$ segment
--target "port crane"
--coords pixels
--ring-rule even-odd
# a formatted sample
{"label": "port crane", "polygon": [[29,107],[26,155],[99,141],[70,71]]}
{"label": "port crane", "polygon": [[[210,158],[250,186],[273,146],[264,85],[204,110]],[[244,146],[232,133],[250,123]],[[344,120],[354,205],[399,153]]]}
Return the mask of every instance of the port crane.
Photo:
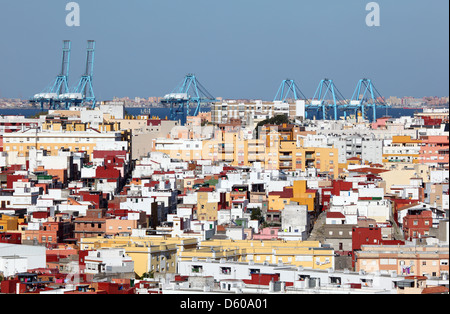
{"label": "port crane", "polygon": [[[296,101],[297,100],[305,100],[307,99],[293,79],[286,79],[281,82],[281,83],[276,95],[274,99],[274,103],[276,101],[284,102],[292,100]],[[301,96],[302,98],[299,97]]]}
{"label": "port crane", "polygon": [[35,95],[30,101],[31,103],[40,104],[41,110],[44,110],[45,105],[48,105],[48,109],[58,109],[63,107],[68,110],[71,106],[80,106],[89,105],[93,108],[95,107],[96,101],[92,83],[93,79],[95,45],[95,41],[91,40],[88,40],[86,63],[85,72],[81,77],[77,85],[71,89],[68,87],[71,49],[71,40],[63,40],[63,52],[61,72],[51,84],[40,93]]}
{"label": "port crane", "polygon": [[69,92],[68,81],[70,64],[71,42],[70,40],[63,40],[63,49],[61,71],[54,81],[51,82],[41,93],[35,94],[33,98],[30,101],[31,103],[40,104],[41,110],[44,110],[44,106],[47,104],[50,109],[55,109],[59,107],[61,95]]}
{"label": "port crane", "polygon": [[214,97],[203,87],[194,74],[187,74],[181,83],[169,94],[165,95],[161,101],[162,105],[167,105],[170,109],[170,120],[181,120],[181,126],[186,123],[187,116],[197,116],[202,106],[208,105],[217,101],[215,97]]}
{"label": "port crane", "polygon": [[346,118],[348,112],[353,112],[356,116],[359,111],[364,119],[367,119],[367,114],[369,109],[372,109],[372,121],[376,121],[377,116],[376,112],[378,108],[383,108],[387,109],[389,106],[381,95],[375,87],[371,79],[364,78],[359,80],[349,103],[341,106],[340,108],[344,113],[344,118]]}
{"label": "port crane", "polygon": [[340,92],[336,87],[332,79],[325,78],[320,81],[315,93],[309,104],[308,103],[305,107],[306,112],[305,113],[307,119],[308,115],[308,111],[315,111],[318,116],[320,112],[323,120],[326,120],[328,117],[329,110],[332,109],[334,114],[332,116],[334,120],[338,120],[338,107],[342,104],[347,102]]}
{"label": "port crane", "polygon": [[87,45],[86,62],[84,74],[80,78],[77,85],[73,87],[71,91],[60,96],[60,101],[65,104],[66,109],[67,109],[73,106],[91,106],[91,108],[95,108],[96,103],[96,99],[93,87],[93,83],[95,48],[95,40],[88,40]]}

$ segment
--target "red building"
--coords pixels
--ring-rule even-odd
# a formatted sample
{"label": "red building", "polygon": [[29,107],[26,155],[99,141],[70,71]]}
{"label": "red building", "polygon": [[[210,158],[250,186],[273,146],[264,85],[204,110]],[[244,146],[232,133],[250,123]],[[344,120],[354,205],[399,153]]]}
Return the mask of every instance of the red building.
{"label": "red building", "polygon": [[429,235],[429,231],[432,225],[432,212],[429,210],[409,210],[407,215],[403,219],[403,232],[405,236],[405,239],[410,240],[418,238]]}
{"label": "red building", "polygon": [[360,250],[363,245],[398,245],[396,244],[404,245],[404,241],[394,240],[382,240],[382,231],[380,227],[352,227],[352,256],[353,254],[352,262],[352,266],[355,267],[356,258],[354,252]]}
{"label": "red building", "polygon": [[21,233],[2,232],[0,232],[0,243],[17,244],[21,244],[22,242]]}
{"label": "red building", "polygon": [[[73,231],[72,221],[69,219],[59,219],[56,221],[51,221],[43,222],[41,227],[37,230],[26,230],[24,233],[24,243],[41,244],[45,245],[49,247],[54,247],[61,243],[66,243],[66,240],[72,239],[72,229]],[[36,214],[41,212],[36,212],[32,214],[36,218]],[[46,212],[42,212],[42,213],[46,214]]]}
{"label": "red building", "polygon": [[332,182],[332,186],[330,187],[322,188],[321,195],[321,199],[322,211],[327,211],[329,208],[330,203],[332,196],[339,196],[341,191],[348,191],[352,190],[353,183],[351,182],[346,182],[342,180],[333,180]]}
{"label": "red building", "polygon": [[352,251],[360,250],[362,245],[379,245],[382,240],[381,228],[377,227],[352,227]]}
{"label": "red building", "polygon": [[95,206],[93,207],[97,209],[100,208],[106,208],[107,206],[107,201],[102,191],[81,191],[77,194],[81,196],[81,200],[84,201],[90,202]]}
{"label": "red building", "polygon": [[[270,282],[277,282],[281,279],[280,278],[279,274],[262,274],[258,272],[251,272],[251,279],[245,279],[242,281],[246,284],[260,285],[265,286],[269,286]],[[293,286],[293,282],[285,282],[286,286]]]}

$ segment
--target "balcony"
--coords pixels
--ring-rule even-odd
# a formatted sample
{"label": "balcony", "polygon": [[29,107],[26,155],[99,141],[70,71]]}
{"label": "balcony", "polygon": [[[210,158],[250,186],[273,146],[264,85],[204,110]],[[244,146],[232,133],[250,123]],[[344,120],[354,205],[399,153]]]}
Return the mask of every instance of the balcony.
{"label": "balcony", "polygon": [[265,158],[264,154],[259,155],[253,154],[249,154],[248,157],[248,161],[264,161],[265,159]]}
{"label": "balcony", "polygon": [[315,157],[314,158],[314,153],[306,152],[305,157],[307,159],[314,159]]}
{"label": "balcony", "polygon": [[292,168],[292,162],[280,162],[279,167],[282,168]]}
{"label": "balcony", "polygon": [[265,149],[266,148],[262,145],[252,145],[250,146],[249,144],[248,149],[249,154],[251,152],[264,153]]}

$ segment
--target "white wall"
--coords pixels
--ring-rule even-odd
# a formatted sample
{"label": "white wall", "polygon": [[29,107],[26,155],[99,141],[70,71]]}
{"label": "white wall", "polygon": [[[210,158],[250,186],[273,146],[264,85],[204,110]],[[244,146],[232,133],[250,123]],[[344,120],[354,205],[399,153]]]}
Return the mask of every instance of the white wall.
{"label": "white wall", "polygon": [[18,245],[14,244],[10,244],[0,243],[0,257],[16,255],[22,257],[27,258],[27,269],[42,268],[46,268],[46,248],[42,246]]}

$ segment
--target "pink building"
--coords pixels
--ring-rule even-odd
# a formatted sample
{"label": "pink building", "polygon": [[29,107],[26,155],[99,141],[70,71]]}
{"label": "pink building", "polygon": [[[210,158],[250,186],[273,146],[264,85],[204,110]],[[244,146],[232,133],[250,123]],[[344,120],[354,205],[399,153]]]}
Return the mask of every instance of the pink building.
{"label": "pink building", "polygon": [[388,121],[389,117],[382,117],[377,119],[375,123],[374,121],[371,126],[372,126],[372,129],[386,129],[386,122]]}
{"label": "pink building", "polygon": [[422,145],[419,152],[420,156],[420,163],[425,164],[436,164],[436,166],[441,166],[448,167],[449,159],[449,136],[425,136],[420,139],[422,139]]}
{"label": "pink building", "polygon": [[279,228],[272,227],[268,227],[260,230],[260,233],[257,234],[253,234],[253,240],[273,240],[278,239],[278,234]]}
{"label": "pink building", "polygon": [[126,219],[128,220],[120,219],[106,219],[106,230],[105,234],[110,235],[131,235],[132,231],[132,229],[136,229],[138,226],[138,221],[136,220],[132,220]]}

